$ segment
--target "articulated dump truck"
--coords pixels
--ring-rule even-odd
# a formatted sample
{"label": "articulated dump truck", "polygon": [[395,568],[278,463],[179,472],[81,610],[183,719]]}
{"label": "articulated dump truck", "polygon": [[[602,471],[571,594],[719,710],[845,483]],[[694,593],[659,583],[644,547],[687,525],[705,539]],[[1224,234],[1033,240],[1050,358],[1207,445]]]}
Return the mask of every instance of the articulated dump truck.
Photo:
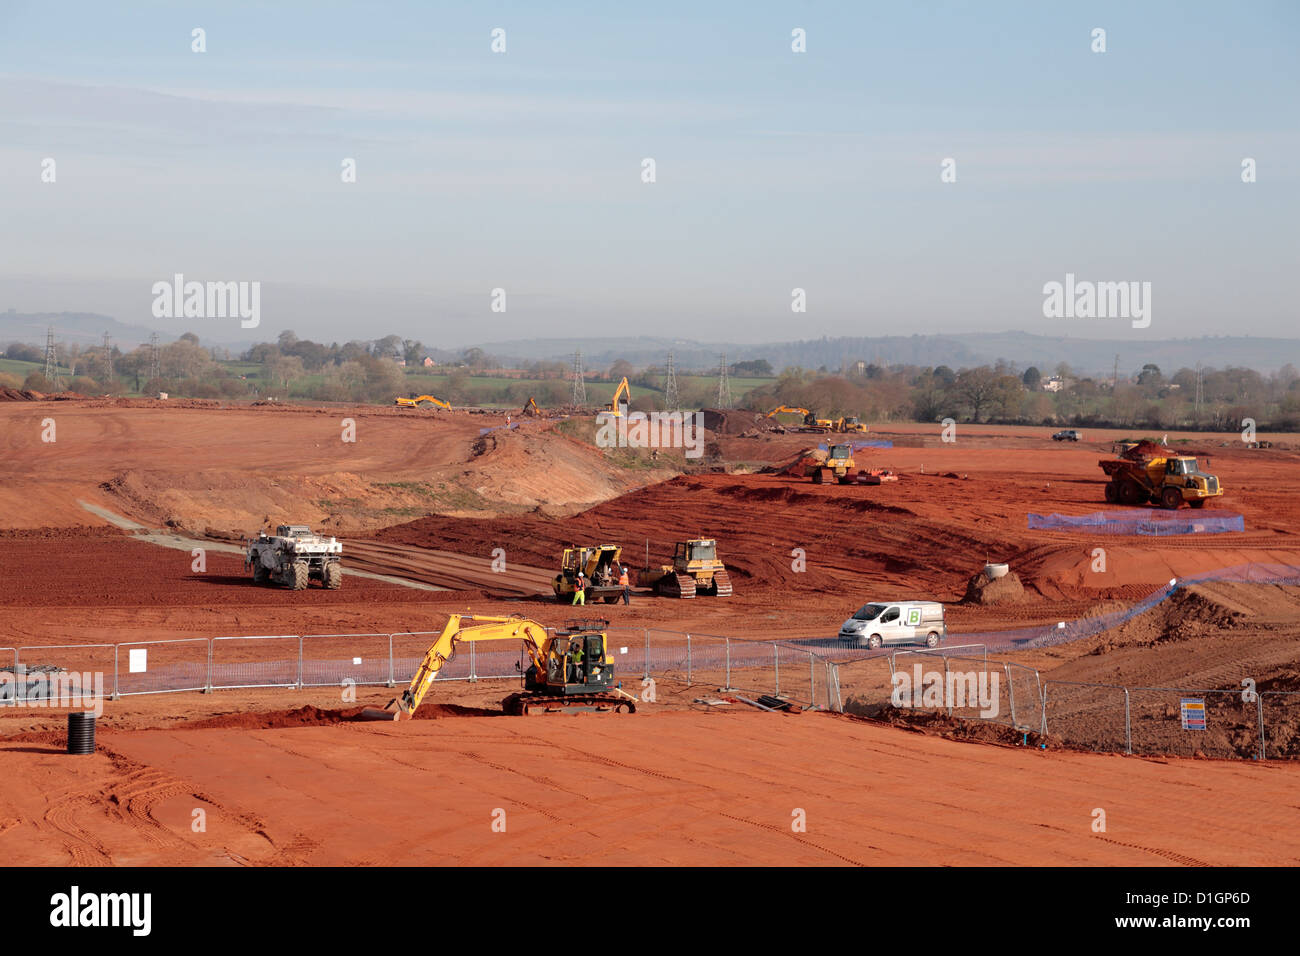
{"label": "articulated dump truck", "polygon": [[1192,508],[1203,508],[1206,502],[1224,494],[1217,476],[1201,471],[1196,456],[1174,455],[1157,444],[1145,441],[1120,443],[1118,458],[1099,461],[1099,465],[1109,478],[1104,493],[1106,502],[1128,505],[1152,503],[1171,510],[1179,508],[1185,501]]}

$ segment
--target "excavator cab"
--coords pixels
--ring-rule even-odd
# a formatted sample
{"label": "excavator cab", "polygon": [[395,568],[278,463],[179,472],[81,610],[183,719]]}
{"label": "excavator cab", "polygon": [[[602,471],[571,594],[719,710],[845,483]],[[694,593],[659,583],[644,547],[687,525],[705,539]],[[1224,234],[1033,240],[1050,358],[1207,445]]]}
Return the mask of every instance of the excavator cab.
{"label": "excavator cab", "polygon": [[547,649],[545,679],[540,681],[537,666],[530,666],[525,675],[525,686],[528,691],[557,695],[581,695],[609,689],[613,684],[613,661],[607,654],[605,629],[609,622],[594,622],[573,622],[567,628],[556,633]]}

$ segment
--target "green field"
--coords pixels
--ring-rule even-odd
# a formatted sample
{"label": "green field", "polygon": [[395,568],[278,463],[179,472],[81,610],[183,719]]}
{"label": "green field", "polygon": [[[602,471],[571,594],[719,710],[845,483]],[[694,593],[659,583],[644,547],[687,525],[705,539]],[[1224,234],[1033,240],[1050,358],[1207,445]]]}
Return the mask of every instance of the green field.
{"label": "green field", "polygon": [[[44,365],[39,363],[0,358],[0,372],[16,375],[20,379],[24,379],[33,372],[44,372]],[[70,374],[67,369],[60,367],[60,373],[66,377]]]}

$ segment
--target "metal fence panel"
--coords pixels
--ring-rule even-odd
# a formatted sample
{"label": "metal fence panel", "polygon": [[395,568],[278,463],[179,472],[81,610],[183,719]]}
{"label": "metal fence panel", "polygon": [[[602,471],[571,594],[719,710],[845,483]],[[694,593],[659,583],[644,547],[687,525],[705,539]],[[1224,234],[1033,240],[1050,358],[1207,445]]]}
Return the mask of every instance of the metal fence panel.
{"label": "metal fence panel", "polygon": [[645,663],[650,676],[686,682],[690,681],[690,638],[686,633],[653,628],[645,629]]}
{"label": "metal fence panel", "polygon": [[[1241,691],[1130,687],[1130,722],[1133,753],[1207,757],[1256,759],[1260,751],[1258,707],[1255,701],[1243,701]],[[1204,713],[1204,729],[1183,729],[1182,700],[1190,700],[1204,705],[1193,713]]]}
{"label": "metal fence panel", "polygon": [[1012,709],[1013,725],[1016,729],[1033,732],[1040,732],[1043,720],[1042,699],[1042,681],[1039,670],[1012,662],[1005,662],[1008,685],[1009,703]]}
{"label": "metal fence panel", "polygon": [[388,683],[390,675],[389,634],[358,633],[354,634],[306,635],[302,637],[301,682],[303,686],[341,686],[346,680],[355,685]]}
{"label": "metal fence panel", "polygon": [[872,657],[836,664],[834,669],[835,689],[840,709],[844,712],[873,717],[880,716],[891,704],[892,684],[891,680],[890,657],[887,653],[879,653]]}
{"label": "metal fence panel", "polygon": [[211,647],[210,684],[211,688],[297,687],[300,677],[301,638],[296,635],[264,635],[266,636],[217,637],[212,639]]}
{"label": "metal fence panel", "polygon": [[1044,684],[1044,734],[1078,747],[1100,751],[1127,752],[1129,747],[1126,688],[1119,686],[1048,680]]}
{"label": "metal fence panel", "polygon": [[613,658],[614,675],[616,682],[626,683],[629,687],[637,686],[646,673],[646,660],[645,653],[646,641],[644,628],[615,627],[607,629],[606,653]]}
{"label": "metal fence panel", "polygon": [[1292,758],[1300,757],[1300,692],[1290,691],[1266,691],[1259,694],[1264,736],[1262,756],[1267,759]]}
{"label": "metal fence panel", "polygon": [[52,694],[107,696],[112,695],[116,649],[114,645],[94,644],[52,645],[22,647],[16,648],[15,679],[12,690],[19,701],[50,700]]}
{"label": "metal fence panel", "polygon": [[[410,682],[429,649],[441,632],[403,632],[390,635],[392,651],[392,675],[396,684],[400,686]],[[467,680],[473,676],[471,657],[472,642],[465,642],[458,645],[450,660],[446,662],[438,675],[437,680]]]}
{"label": "metal fence panel", "polygon": [[122,696],[158,693],[204,690],[209,684],[210,641],[205,638],[132,642],[117,644],[117,666],[114,684],[114,692]]}

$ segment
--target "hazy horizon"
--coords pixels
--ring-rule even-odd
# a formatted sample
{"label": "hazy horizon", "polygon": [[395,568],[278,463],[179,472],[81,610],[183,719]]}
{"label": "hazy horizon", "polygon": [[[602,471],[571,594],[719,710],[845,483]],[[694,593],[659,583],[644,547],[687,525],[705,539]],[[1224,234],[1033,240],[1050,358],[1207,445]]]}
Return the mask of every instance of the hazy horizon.
{"label": "hazy horizon", "polygon": [[[19,0],[0,9],[0,204],[7,247],[0,268],[0,311],[105,313],[124,323],[234,343],[272,339],[283,328],[320,341],[355,339],[358,326],[449,347],[520,338],[659,335],[754,344],[807,338],[1012,331],[1090,339],[1160,340],[1223,334],[1293,336],[1300,178],[1297,174],[1300,10],[1290,4],[1086,4],[842,8],[729,3],[703,12],[680,2],[634,12],[501,3],[489,11],[401,2],[363,4],[137,3],[120,10],[83,2],[52,6]],[[155,319],[151,285],[179,273],[194,281],[260,281],[260,327],[242,330],[234,319]],[[1127,319],[1045,319],[1042,287],[1069,274],[1094,282],[1150,282],[1151,326],[1134,329]],[[806,289],[807,313],[791,313],[793,288]],[[957,182],[941,183],[942,160],[955,159]],[[506,53],[491,52],[493,28],[506,30]],[[1256,161],[1258,182],[1242,182],[1242,159]],[[792,52],[792,29],[805,29],[807,53]],[[193,28],[205,29],[206,53],[191,52]],[[1106,53],[1090,50],[1095,27],[1106,29]],[[644,157],[655,158],[656,182],[641,182]],[[343,160],[356,160],[356,182],[341,182]],[[490,310],[496,288],[506,289],[506,312]],[[56,161],[56,181],[42,182],[43,160]]]}

